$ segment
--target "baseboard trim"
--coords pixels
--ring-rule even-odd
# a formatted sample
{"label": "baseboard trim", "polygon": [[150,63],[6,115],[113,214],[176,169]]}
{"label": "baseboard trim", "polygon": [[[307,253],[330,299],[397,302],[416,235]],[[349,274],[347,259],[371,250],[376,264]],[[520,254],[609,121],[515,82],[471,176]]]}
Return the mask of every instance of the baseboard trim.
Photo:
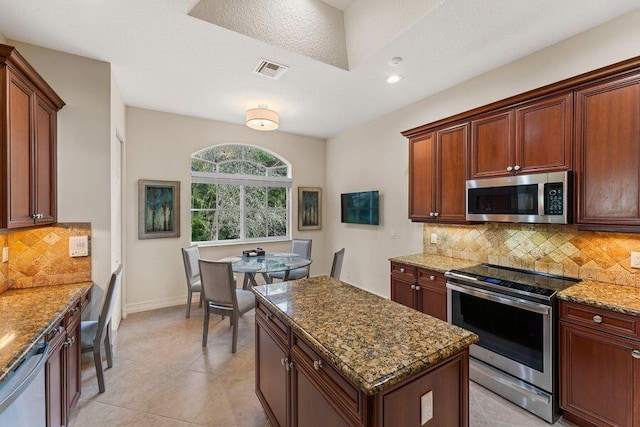
{"label": "baseboard trim", "polygon": [[183,296],[166,298],[151,300],[135,303],[127,304],[125,310],[126,314],[128,314],[146,311],[163,308],[186,304],[186,298],[187,298],[186,294]]}

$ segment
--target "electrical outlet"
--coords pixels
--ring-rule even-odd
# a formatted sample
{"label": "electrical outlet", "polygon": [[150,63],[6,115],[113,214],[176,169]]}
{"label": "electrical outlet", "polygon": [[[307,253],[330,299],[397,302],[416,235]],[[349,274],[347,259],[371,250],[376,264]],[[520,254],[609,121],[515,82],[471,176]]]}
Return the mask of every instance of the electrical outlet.
{"label": "electrical outlet", "polygon": [[421,396],[421,425],[423,425],[429,421],[433,418],[433,394],[431,390],[429,392]]}
{"label": "electrical outlet", "polygon": [[640,268],[640,252],[631,252],[631,264],[630,262],[632,268]]}
{"label": "electrical outlet", "polygon": [[9,247],[4,247],[2,251],[2,262],[5,263],[9,261]]}
{"label": "electrical outlet", "polygon": [[432,244],[437,244],[438,240],[438,235],[435,233],[431,233],[430,238],[431,245]]}
{"label": "electrical outlet", "polygon": [[396,239],[396,230],[394,229],[393,228],[390,232],[391,239]]}

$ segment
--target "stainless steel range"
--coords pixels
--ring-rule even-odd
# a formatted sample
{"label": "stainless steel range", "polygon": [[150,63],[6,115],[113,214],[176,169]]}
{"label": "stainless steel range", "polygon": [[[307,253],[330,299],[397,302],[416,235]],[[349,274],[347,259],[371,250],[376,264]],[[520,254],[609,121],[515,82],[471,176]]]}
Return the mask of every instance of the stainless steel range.
{"label": "stainless steel range", "polygon": [[557,331],[557,303],[555,298],[556,292],[574,284],[580,280],[487,264],[483,264],[469,268],[446,272],[448,299],[448,322],[474,332],[480,337],[480,341],[470,347],[470,378],[480,384],[538,416],[550,423],[554,422],[558,415]]}

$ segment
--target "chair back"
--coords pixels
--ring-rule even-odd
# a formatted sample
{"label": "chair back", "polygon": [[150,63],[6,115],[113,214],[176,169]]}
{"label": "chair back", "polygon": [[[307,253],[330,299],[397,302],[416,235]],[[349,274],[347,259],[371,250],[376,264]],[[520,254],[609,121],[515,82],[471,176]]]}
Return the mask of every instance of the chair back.
{"label": "chair back", "polygon": [[342,248],[342,249],[334,253],[333,262],[331,271],[330,276],[338,280],[340,279],[341,271],[344,257],[345,249],[346,248]]}
{"label": "chair back", "polygon": [[114,296],[121,285],[122,264],[112,273],[110,280],[103,302],[98,321],[98,323],[94,345],[100,345],[101,341],[105,334],[107,328],[110,324],[113,309],[115,302]]}
{"label": "chair back", "polygon": [[203,294],[206,302],[212,304],[217,307],[224,307],[232,309],[237,309],[237,299],[231,262],[223,262],[204,260],[199,260],[199,268]]}
{"label": "chair back", "polygon": [[191,286],[200,279],[200,275],[198,263],[200,257],[198,245],[193,245],[186,248],[182,248],[183,261],[188,289],[191,289]]}
{"label": "chair back", "polygon": [[307,258],[311,257],[312,239],[293,239],[292,242],[292,252],[298,255]]}

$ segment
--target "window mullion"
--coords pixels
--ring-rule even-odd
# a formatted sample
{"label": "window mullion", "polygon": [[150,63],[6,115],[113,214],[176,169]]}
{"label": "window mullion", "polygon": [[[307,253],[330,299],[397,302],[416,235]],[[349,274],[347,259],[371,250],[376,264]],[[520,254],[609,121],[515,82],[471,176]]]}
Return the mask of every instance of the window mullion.
{"label": "window mullion", "polygon": [[246,237],[245,232],[246,205],[245,204],[245,185],[240,185],[240,237],[243,241]]}

